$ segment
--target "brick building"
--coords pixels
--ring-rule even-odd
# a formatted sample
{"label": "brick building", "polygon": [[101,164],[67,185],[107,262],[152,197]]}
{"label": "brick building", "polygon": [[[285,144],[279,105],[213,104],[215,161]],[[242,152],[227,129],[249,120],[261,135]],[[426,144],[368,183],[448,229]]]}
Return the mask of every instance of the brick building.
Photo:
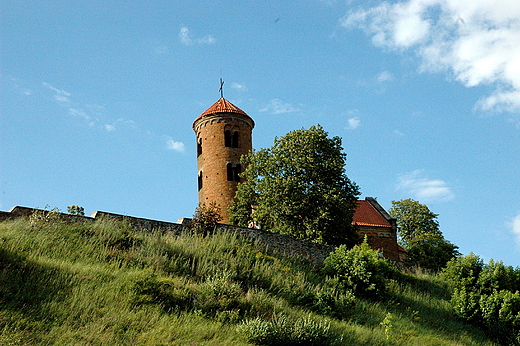
{"label": "brick building", "polygon": [[353,223],[357,228],[359,234],[361,238],[367,236],[367,241],[372,249],[381,251],[384,257],[390,259],[400,261],[400,251],[397,242],[397,229],[396,220],[390,216],[378,202],[373,197],[368,197],[363,200],[358,200],[356,209],[353,218]]}
{"label": "brick building", "polygon": [[198,198],[199,204],[208,204],[215,202],[222,210],[223,223],[228,223],[228,210],[237,190],[237,186],[241,179],[239,175],[243,170],[240,160],[242,155],[249,153],[252,149],[252,130],[254,126],[254,120],[243,111],[222,97],[198,117],[193,124],[193,129],[196,133],[198,174]]}
{"label": "brick building", "polygon": [[[198,117],[194,120],[193,129],[196,134],[198,174],[198,197],[199,204],[215,202],[222,210],[223,223],[227,223],[229,218],[228,209],[237,191],[237,186],[241,179],[239,175],[243,170],[240,160],[242,155],[249,153],[252,149],[252,131],[255,125],[253,119],[243,111],[222,97]],[[353,219],[353,224],[357,226],[361,237],[367,236],[368,242],[372,249],[381,251],[386,258],[399,261],[399,248],[397,243],[396,222],[379,204],[374,198],[369,197],[364,200],[359,200]]]}

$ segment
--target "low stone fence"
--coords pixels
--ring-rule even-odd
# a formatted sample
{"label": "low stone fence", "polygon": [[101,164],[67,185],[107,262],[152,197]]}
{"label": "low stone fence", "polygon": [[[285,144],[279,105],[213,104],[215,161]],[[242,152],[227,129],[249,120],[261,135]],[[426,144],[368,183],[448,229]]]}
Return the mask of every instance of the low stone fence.
{"label": "low stone fence", "polygon": [[[334,249],[334,247],[297,239],[290,236],[273,233],[258,229],[240,227],[229,225],[219,224],[218,230],[224,232],[229,232],[234,233],[248,240],[253,241],[269,250],[273,250],[284,255],[302,257],[307,259],[316,264],[321,264],[324,260]],[[173,232],[178,235],[185,230],[189,229],[190,219],[182,219],[177,223],[147,219],[100,211],[96,211],[90,217],[59,213],[60,219],[73,223],[82,223],[93,222],[102,218],[108,218],[128,222],[137,229],[145,231],[156,231]],[[22,217],[28,217],[35,213],[40,213],[44,215],[55,212],[46,210],[16,206],[12,208],[7,212],[0,212],[0,221]]]}

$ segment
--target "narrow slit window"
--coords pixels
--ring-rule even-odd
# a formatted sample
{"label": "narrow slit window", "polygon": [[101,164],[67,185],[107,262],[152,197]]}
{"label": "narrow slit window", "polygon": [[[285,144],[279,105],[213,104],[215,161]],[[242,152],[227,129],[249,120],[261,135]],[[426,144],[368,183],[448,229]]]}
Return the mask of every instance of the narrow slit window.
{"label": "narrow slit window", "polygon": [[200,171],[198,177],[198,190],[201,190],[203,186],[203,175],[202,171]]}
{"label": "narrow slit window", "polygon": [[202,139],[200,138],[197,142],[197,157],[201,155],[202,153]]}
{"label": "narrow slit window", "polygon": [[233,133],[232,144],[231,146],[234,148],[238,148],[239,146],[239,133],[240,132],[236,131]]}
{"label": "narrow slit window", "polygon": [[227,180],[229,181],[240,182],[240,178],[239,174],[241,173],[241,165],[239,164],[228,163],[227,166]]}
{"label": "narrow slit window", "polygon": [[228,147],[232,147],[232,135],[230,130],[226,130],[224,134],[225,140],[225,146]]}

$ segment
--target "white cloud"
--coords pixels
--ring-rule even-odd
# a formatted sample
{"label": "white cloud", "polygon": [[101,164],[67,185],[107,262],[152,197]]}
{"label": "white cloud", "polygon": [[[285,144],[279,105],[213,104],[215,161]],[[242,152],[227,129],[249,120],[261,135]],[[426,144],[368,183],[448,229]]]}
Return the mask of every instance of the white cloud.
{"label": "white cloud", "polygon": [[246,86],[235,82],[233,84],[232,82],[231,88],[239,91],[245,91],[247,90]]}
{"label": "white cloud", "polygon": [[437,179],[430,179],[424,176],[424,170],[416,170],[400,177],[397,187],[398,190],[402,190],[412,195],[416,199],[423,202],[439,202],[452,200],[455,196],[451,189],[445,181]]}
{"label": "white cloud", "polygon": [[169,139],[166,141],[167,149],[170,150],[178,152],[183,152],[185,151],[185,147],[184,143],[175,141],[173,139]]}
{"label": "white cloud", "polygon": [[421,70],[433,72],[447,71],[458,81],[468,87],[483,85],[492,85],[496,88],[493,93],[482,98],[475,107],[487,111],[507,111],[514,112],[520,110],[520,17],[520,6],[518,1],[506,0],[404,0],[391,4],[386,2],[371,8],[350,13],[342,19],[341,24],[346,27],[356,27],[364,29],[372,37],[372,41],[375,45],[395,50],[403,50],[412,49],[421,60]]}
{"label": "white cloud", "polygon": [[186,45],[201,44],[212,44],[216,43],[216,41],[211,35],[207,35],[201,38],[193,38],[188,28],[186,27],[182,27],[179,33],[179,37],[182,44]]}
{"label": "white cloud", "polygon": [[347,129],[353,130],[358,128],[361,124],[360,118],[358,117],[355,117],[348,119],[347,124],[346,130]]}
{"label": "white cloud", "polygon": [[377,75],[376,79],[379,84],[392,81],[394,78],[393,74],[386,70]]}
{"label": "white cloud", "polygon": [[114,125],[106,124],[105,123],[104,128],[105,130],[109,132],[115,131],[116,129],[116,127]]}
{"label": "white cloud", "polygon": [[405,135],[403,132],[397,129],[395,131],[394,129],[394,134],[400,137],[404,137]]}
{"label": "white cloud", "polygon": [[520,213],[515,217],[514,217],[510,224],[512,231],[516,238],[517,243],[520,245]]}
{"label": "white cloud", "polygon": [[144,131],[135,121],[122,118],[112,119],[106,116],[106,111],[105,107],[94,104],[78,103],[70,97],[72,93],[53,87],[51,84],[43,82],[43,86],[54,93],[54,100],[60,105],[68,110],[68,115],[83,119],[89,126],[98,130],[110,132],[118,131],[123,133],[132,130],[135,132],[145,133],[151,138],[156,139],[160,142],[166,141],[166,149],[177,152],[185,152],[185,145],[181,142],[177,142],[171,139],[171,137],[164,135],[158,135],[150,131]]}
{"label": "white cloud", "polygon": [[43,82],[43,85],[49,89],[55,92],[54,98],[57,102],[62,103],[70,103],[69,95],[70,97],[71,95],[70,93],[65,91],[65,90],[58,89],[54,87],[48,83]]}
{"label": "white cloud", "polygon": [[299,109],[294,107],[293,105],[289,103],[285,103],[278,99],[273,99],[264,108],[259,111],[264,112],[268,111],[274,114],[284,114],[299,111]]}

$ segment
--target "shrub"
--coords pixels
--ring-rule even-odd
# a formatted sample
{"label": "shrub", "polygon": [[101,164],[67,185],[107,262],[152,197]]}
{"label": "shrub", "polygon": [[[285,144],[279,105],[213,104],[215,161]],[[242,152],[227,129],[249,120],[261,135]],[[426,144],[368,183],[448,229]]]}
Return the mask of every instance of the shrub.
{"label": "shrub", "polygon": [[520,270],[505,266],[500,262],[491,261],[485,266],[479,257],[471,253],[470,255],[450,261],[444,271],[444,275],[448,278],[453,289],[451,303],[456,313],[463,319],[478,325],[486,327],[488,332],[502,344],[513,345],[520,345],[520,294],[518,290],[518,278],[520,274]]}
{"label": "shrub", "polygon": [[217,312],[248,309],[244,305],[241,299],[242,294],[242,290],[239,284],[231,280],[231,276],[230,273],[225,272],[206,279],[206,281],[198,285],[198,290],[194,306],[206,315],[212,317],[216,316]]}
{"label": "shrub", "polygon": [[311,287],[306,291],[301,293],[300,296],[296,299],[295,304],[303,306],[315,312],[337,318],[345,318],[350,310],[355,305],[355,296],[350,290],[338,289],[334,287],[334,283],[329,282],[333,280],[328,280],[328,284],[324,286],[317,286]]}
{"label": "shrub", "polygon": [[62,216],[59,209],[56,207],[50,210],[47,210],[48,206],[46,206],[44,210],[34,210],[29,217],[29,220],[32,227],[42,228],[50,226],[55,227],[60,224],[62,220]]}
{"label": "shrub", "polygon": [[77,205],[70,205],[72,206],[68,206],[67,209],[68,213],[72,215],[85,216],[84,208]]}
{"label": "shrub", "polygon": [[221,210],[214,201],[208,205],[204,204],[199,204],[194,213],[192,223],[192,230],[196,233],[201,234],[205,236],[209,234],[213,234],[215,230],[218,223],[222,221]]}
{"label": "shrub", "polygon": [[479,276],[483,268],[483,261],[476,255],[471,253],[467,256],[455,258],[448,262],[447,266],[444,270],[444,274],[449,281],[454,285],[460,287],[462,286],[467,287],[475,287]]}
{"label": "shrub", "polygon": [[339,247],[326,258],[323,270],[326,275],[336,276],[338,281],[346,288],[352,290],[355,295],[360,295],[366,297],[374,297],[379,296],[385,293],[387,284],[388,277],[392,277],[396,275],[397,271],[387,260],[378,256],[378,253],[370,248],[366,240],[360,245],[356,245],[352,249],[348,250],[344,244]]}
{"label": "shrub", "polygon": [[503,344],[518,345],[518,341],[514,343],[515,336],[520,332],[520,294],[518,291],[514,293],[507,290],[500,291],[496,291],[492,294],[488,295],[482,295],[480,298],[480,307],[482,314],[482,319],[492,335]]}
{"label": "shrub", "polygon": [[272,320],[268,321],[262,320],[258,318],[247,320],[238,326],[237,330],[245,336],[249,342],[257,345],[272,346],[280,346],[284,345],[289,346],[303,345],[307,346],[332,345],[337,341],[337,335],[331,331],[330,324],[325,322],[317,321],[308,316],[292,319],[283,314],[275,314]]}
{"label": "shrub", "polygon": [[193,293],[187,283],[179,278],[165,277],[161,277],[154,274],[149,274],[135,280],[134,286],[135,303],[140,304],[158,304],[162,306],[164,310],[169,311],[176,309],[184,309],[192,306],[193,298]]}
{"label": "shrub", "polygon": [[460,287],[455,289],[452,295],[451,303],[457,315],[468,321],[471,321],[478,324],[481,320],[481,314],[480,310],[479,301],[480,295],[477,293],[470,290],[465,287]]}

